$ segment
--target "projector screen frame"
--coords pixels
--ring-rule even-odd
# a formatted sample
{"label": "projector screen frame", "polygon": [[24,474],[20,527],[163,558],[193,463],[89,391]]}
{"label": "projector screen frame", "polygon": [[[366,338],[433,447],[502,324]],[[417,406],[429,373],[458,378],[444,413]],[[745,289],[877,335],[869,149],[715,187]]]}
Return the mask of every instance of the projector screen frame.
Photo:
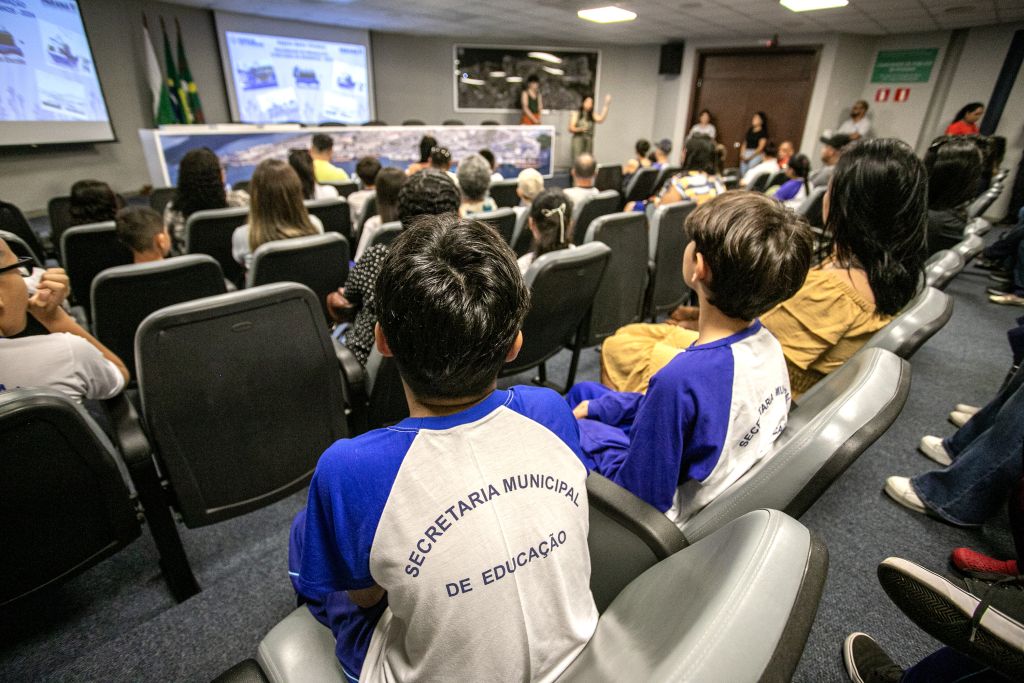
{"label": "projector screen frame", "polygon": [[[4,137],[0,135],[0,150],[7,152],[21,152],[42,149],[50,151],[65,149],[70,151],[86,149],[99,144],[108,144],[121,142],[111,114],[95,52],[92,47],[89,31],[79,0],[75,0],[75,6],[92,63],[104,111],[106,115],[106,121],[95,121],[79,122],[56,119],[50,120],[0,121],[0,124],[20,128],[20,124],[27,124],[23,127],[27,129],[36,126],[51,126],[63,124],[86,123],[101,124],[105,123],[110,132],[108,137],[79,139],[62,139],[49,141],[4,143]],[[27,134],[15,130],[11,138],[21,137]]]}

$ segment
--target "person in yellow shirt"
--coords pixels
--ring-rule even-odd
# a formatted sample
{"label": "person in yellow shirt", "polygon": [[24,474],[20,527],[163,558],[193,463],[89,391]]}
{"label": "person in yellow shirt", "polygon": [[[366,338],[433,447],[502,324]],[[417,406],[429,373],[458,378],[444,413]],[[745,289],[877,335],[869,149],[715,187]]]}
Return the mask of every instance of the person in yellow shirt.
{"label": "person in yellow shirt", "polygon": [[328,134],[318,133],[313,136],[310,151],[313,163],[315,178],[318,183],[325,183],[348,182],[350,178],[347,172],[331,163],[333,147],[333,140]]}

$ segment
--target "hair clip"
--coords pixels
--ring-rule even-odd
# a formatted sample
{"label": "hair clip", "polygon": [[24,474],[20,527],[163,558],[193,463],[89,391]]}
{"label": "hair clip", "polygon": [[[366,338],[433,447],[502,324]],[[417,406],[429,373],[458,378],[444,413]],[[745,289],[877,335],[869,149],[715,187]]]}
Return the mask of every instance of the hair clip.
{"label": "hair clip", "polygon": [[545,218],[549,218],[553,215],[557,213],[559,217],[560,227],[560,234],[559,245],[565,242],[565,213],[566,205],[563,203],[556,208],[550,209],[543,209],[542,214]]}

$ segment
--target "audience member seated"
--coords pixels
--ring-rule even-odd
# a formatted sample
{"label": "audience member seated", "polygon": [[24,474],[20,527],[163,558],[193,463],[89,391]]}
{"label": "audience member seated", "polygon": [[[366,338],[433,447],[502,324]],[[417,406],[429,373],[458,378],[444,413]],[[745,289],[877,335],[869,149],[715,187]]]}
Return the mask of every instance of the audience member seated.
{"label": "audience member seated", "polygon": [[458,178],[456,174],[450,170],[452,162],[452,154],[448,148],[441,146],[436,146],[430,151],[429,168],[432,170],[445,173],[458,187]]}
{"label": "audience member seated", "polygon": [[717,129],[713,122],[712,114],[709,110],[705,109],[700,111],[697,122],[690,129],[687,135],[687,139],[696,134],[703,135],[713,140],[717,140]]}
{"label": "audience member seated", "polygon": [[351,222],[353,226],[357,225],[367,199],[375,193],[375,181],[382,168],[380,161],[376,157],[365,156],[358,160],[355,171],[362,188],[351,193],[346,198],[349,205]]}
{"label": "audience member seated", "polygon": [[[47,388],[62,392],[74,400],[111,398],[123,389],[129,378],[129,372],[122,361],[79,325],[62,307],[68,292],[68,278],[60,268],[46,271],[35,286],[34,291],[30,291],[26,281],[32,274],[31,259],[16,257],[4,240],[0,239],[0,392],[21,388]],[[48,333],[14,338],[26,330],[29,313]]]}
{"label": "audience member seated", "polygon": [[320,183],[327,183],[346,182],[350,180],[348,173],[342,168],[336,166],[331,162],[334,142],[330,135],[322,133],[315,133],[312,138],[312,142],[309,151],[313,161],[313,167],[316,181]]}
{"label": "audience member seated", "polygon": [[[893,139],[871,139],[852,145],[840,160],[822,206],[829,256],[811,270],[798,293],[761,317],[762,322],[781,343],[787,362],[793,395],[797,399],[820,379],[844,363],[915,296],[922,273],[926,232],[927,178],[924,166],[907,144]],[[635,324],[624,327],[602,344],[602,383],[617,391],[644,391],[651,376],[694,341],[693,312],[683,306],[672,314],[670,322],[659,324]]]}
{"label": "audience member seated", "polygon": [[438,141],[433,137],[425,134],[421,139],[419,145],[419,161],[409,165],[406,170],[407,175],[412,175],[430,166],[430,159],[432,150],[439,145]]}
{"label": "audience member seated", "polygon": [[659,141],[652,149],[653,158],[651,164],[653,168],[660,169],[671,163],[670,156],[672,149],[672,140],[665,138]]}
{"label": "audience member seated", "polygon": [[768,141],[768,124],[766,114],[759,110],[752,115],[751,124],[746,133],[740,151],[740,174],[745,175],[748,170],[762,161],[763,157],[763,152]]}
{"label": "audience member seated", "polygon": [[520,270],[524,275],[537,257],[549,252],[574,247],[571,218],[573,209],[573,202],[559,189],[553,188],[541,192],[533,201],[530,207],[527,223],[533,239],[530,251],[519,258],[518,263]]}
{"label": "audience member seated", "polygon": [[520,206],[529,207],[536,196],[540,194],[544,189],[544,178],[536,169],[528,168],[519,173],[517,181],[517,195],[520,199]]}
{"label": "audience member seated", "polygon": [[248,193],[242,190],[226,191],[224,171],[216,154],[209,148],[203,147],[191,150],[184,155],[180,164],[177,186],[171,200],[165,207],[163,218],[171,233],[174,251],[178,253],[185,253],[185,226],[188,219],[193,213],[203,210],[221,209],[231,207],[248,207],[250,199]]}
{"label": "audience member seated", "polygon": [[573,186],[564,190],[565,195],[574,205],[578,205],[584,199],[599,192],[594,185],[597,172],[597,164],[595,159],[589,152],[577,156],[570,171]]}
{"label": "audience member seated", "polygon": [[72,221],[72,225],[78,225],[109,221],[113,220],[120,206],[119,199],[107,183],[96,180],[88,179],[75,182],[72,186],[70,194],[69,211]]}
{"label": "audience member seated", "polygon": [[293,521],[289,547],[289,576],[299,598],[337,639],[336,653],[348,678],[367,682],[404,680],[496,681],[555,680],[592,637],[598,617],[589,586],[588,505],[577,431],[570,410],[555,392],[535,386],[496,390],[496,379],[504,363],[515,358],[523,342],[520,329],[531,299],[516,266],[514,254],[495,232],[474,221],[448,215],[421,218],[393,244],[375,285],[381,313],[375,341],[382,354],[394,357],[406,392],[411,416],[394,427],[335,442],[322,456],[311,481],[307,507]]}
{"label": "audience member seated", "polygon": [[824,165],[810,175],[809,180],[812,186],[817,187],[827,186],[845,147],[850,143],[849,135],[837,134],[830,136],[824,136],[819,139],[824,145],[821,151],[821,159]]}
{"label": "audience member seated", "polygon": [[[344,287],[328,296],[327,303],[335,319],[340,320],[355,315],[352,324],[345,332],[344,342],[364,366],[374,342],[374,328],[377,322],[377,310],[375,296],[375,285],[378,275],[388,253],[388,246],[377,245],[366,249],[349,274]],[[404,229],[408,229],[414,218],[424,215],[435,215],[458,212],[461,202],[461,194],[456,186],[447,175],[434,170],[426,170],[409,177],[398,192],[398,217]]]}
{"label": "audience member seated", "polygon": [[791,400],[787,368],[781,345],[756,318],[800,289],[812,260],[813,236],[805,221],[773,200],[757,193],[731,192],[715,198],[691,213],[686,222],[687,243],[682,264],[682,277],[699,299],[698,337],[652,377],[646,394],[617,392],[595,383],[577,383],[566,397],[580,423],[581,448],[594,469],[651,504],[680,526],[766,456],[785,426]]}
{"label": "audience member seated", "polygon": [[323,226],[318,218],[309,214],[303,202],[301,183],[297,174],[286,162],[269,158],[260,163],[254,172],[250,186],[252,200],[247,223],[236,229],[232,235],[232,254],[235,260],[246,268],[250,267],[253,254],[260,245],[271,241],[309,235],[323,232]]}
{"label": "audience member seated", "polygon": [[628,159],[623,165],[624,186],[626,179],[641,168],[648,167],[651,163],[647,156],[651,147],[651,143],[645,139],[638,139],[635,145],[635,157]]}
{"label": "audience member seated", "polygon": [[132,253],[134,263],[143,263],[164,260],[171,250],[171,239],[161,216],[150,207],[128,207],[119,211],[116,217],[116,233],[118,238]]}
{"label": "audience member seated", "polygon": [[836,132],[847,135],[851,141],[855,141],[864,138],[870,137],[871,129],[871,124],[870,120],[867,116],[869,105],[865,100],[861,99],[856,101],[851,107],[849,116],[840,126]]}
{"label": "audience member seated", "polygon": [[982,174],[983,155],[974,139],[961,136],[940,136],[934,140],[925,155],[924,162],[929,174],[928,240],[927,244],[928,254],[950,248],[964,239],[964,232],[968,219],[966,211],[968,202],[975,197],[978,180]]}
{"label": "audience member seated", "polygon": [[785,169],[787,166],[790,159],[795,154],[795,149],[793,143],[789,141],[784,141],[778,145],[777,156],[777,160],[781,169]]}
{"label": "audience member seated", "polygon": [[497,206],[493,199],[487,195],[490,184],[491,169],[485,158],[478,154],[473,154],[460,161],[457,168],[457,174],[458,183],[462,193],[462,201],[459,211],[460,215],[464,217],[473,213],[486,212],[495,210]]}
{"label": "audience member seated", "polygon": [[[654,204],[669,204],[685,201],[692,201],[700,205],[725,192],[725,185],[717,173],[717,152],[713,141],[704,135],[693,135],[686,141],[683,154],[681,172],[672,177],[662,190],[660,197],[654,199]],[[637,202],[634,208],[638,210],[642,202]]]}
{"label": "audience member seated", "polygon": [[407,177],[401,169],[387,167],[380,170],[376,177],[374,184],[376,195],[377,214],[368,218],[362,228],[359,238],[358,245],[353,260],[358,261],[365,251],[375,235],[384,224],[398,220],[398,202],[399,192]]}
{"label": "audience member seated", "polygon": [[772,176],[780,171],[780,165],[777,158],[778,150],[774,143],[768,142],[764,147],[762,154],[762,161],[756,165],[749,168],[740,181],[740,186],[744,188],[748,186],[763,173],[767,173]]}
{"label": "audience member seated", "polygon": [[984,104],[980,102],[971,102],[960,109],[955,116],[952,122],[945,130],[945,135],[977,135],[979,131],[978,123],[983,117],[985,110]]}
{"label": "audience member seated", "polygon": [[496,158],[493,152],[489,148],[484,148],[478,152],[489,164],[491,171],[491,182],[499,182],[505,179],[497,170],[498,166]]}
{"label": "audience member seated", "polygon": [[785,172],[788,180],[779,187],[773,195],[775,199],[782,201],[791,208],[797,208],[809,194],[810,186],[808,180],[808,176],[810,169],[810,162],[806,155],[800,154],[791,158]]}
{"label": "audience member seated", "polygon": [[303,199],[311,200],[339,198],[338,189],[330,185],[323,185],[316,182],[315,173],[313,167],[313,160],[307,149],[296,149],[289,152],[288,162],[299,177],[302,188]]}
{"label": "audience member seated", "polygon": [[975,262],[979,267],[994,271],[990,277],[1005,278],[1005,284],[998,284],[987,289],[990,301],[1000,304],[1024,306],[1024,207],[1019,211],[1016,225],[985,249],[983,253],[984,258]]}

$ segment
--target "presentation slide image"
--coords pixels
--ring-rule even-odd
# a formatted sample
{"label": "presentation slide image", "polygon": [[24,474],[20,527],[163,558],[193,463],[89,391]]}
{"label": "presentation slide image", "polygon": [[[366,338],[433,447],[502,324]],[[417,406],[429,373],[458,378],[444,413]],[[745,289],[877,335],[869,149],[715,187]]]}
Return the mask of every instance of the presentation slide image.
{"label": "presentation slide image", "polygon": [[37,70],[36,80],[39,108],[54,113],[56,118],[65,119],[89,120],[91,112],[87,99],[88,95],[86,87],[72,80],[43,71]]}

